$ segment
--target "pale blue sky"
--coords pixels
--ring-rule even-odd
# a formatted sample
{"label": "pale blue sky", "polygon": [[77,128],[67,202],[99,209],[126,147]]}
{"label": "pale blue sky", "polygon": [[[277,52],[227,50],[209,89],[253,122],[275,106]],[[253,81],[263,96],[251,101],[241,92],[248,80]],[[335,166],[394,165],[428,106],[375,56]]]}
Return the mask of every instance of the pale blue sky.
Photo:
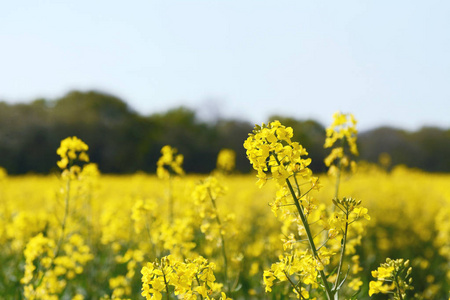
{"label": "pale blue sky", "polygon": [[362,130],[382,125],[389,125],[415,130],[426,124],[450,128],[450,1],[282,1],[224,1],[172,1],[98,1],[94,0],[60,1],[3,1],[0,5],[0,99],[15,102],[31,100],[40,97],[54,99],[73,89],[97,89],[120,97],[142,114],[158,112],[183,104],[193,108],[207,107],[200,111],[204,114],[211,109],[223,117],[238,117],[254,123],[265,122],[269,115],[277,113],[298,118],[313,118],[327,125],[334,111],[354,112]]}

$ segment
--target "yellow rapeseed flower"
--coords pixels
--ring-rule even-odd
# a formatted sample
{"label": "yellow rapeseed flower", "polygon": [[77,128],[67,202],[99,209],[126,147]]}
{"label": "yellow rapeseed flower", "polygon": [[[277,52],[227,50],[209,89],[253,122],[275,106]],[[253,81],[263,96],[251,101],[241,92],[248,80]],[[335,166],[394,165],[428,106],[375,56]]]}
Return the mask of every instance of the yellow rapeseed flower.
{"label": "yellow rapeseed flower", "polygon": [[178,175],[184,175],[184,171],[182,168],[184,158],[182,154],[177,154],[177,149],[167,145],[160,150],[162,155],[157,162],[157,176],[162,179],[168,179],[172,173]]}

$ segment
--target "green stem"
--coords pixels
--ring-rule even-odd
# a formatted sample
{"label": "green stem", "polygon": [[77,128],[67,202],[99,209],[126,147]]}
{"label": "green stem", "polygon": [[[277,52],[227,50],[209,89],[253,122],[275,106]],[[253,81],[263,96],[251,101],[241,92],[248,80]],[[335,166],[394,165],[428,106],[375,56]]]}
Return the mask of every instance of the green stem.
{"label": "green stem", "polygon": [[298,286],[299,285],[295,285],[295,284],[291,279],[286,271],[283,271],[287,279],[294,289],[295,289],[302,299],[304,299],[304,298],[301,293],[301,286],[299,291]]}
{"label": "green stem", "polygon": [[169,300],[170,300],[169,289],[168,282],[167,284],[166,276],[164,272],[164,266],[161,262],[161,269],[163,276],[164,281],[166,289],[166,299]]}
{"label": "green stem", "polygon": [[[339,264],[337,272],[337,276],[336,279],[335,284],[336,290],[339,284],[339,280],[342,268],[344,258],[346,247],[346,243],[348,232],[348,224],[349,226],[348,220],[348,216],[349,214],[348,209],[347,207],[346,217],[346,221],[344,233],[341,243],[341,251]],[[335,291],[335,299],[338,299],[338,290]]]}
{"label": "green stem", "polygon": [[299,197],[301,194],[301,192],[299,184],[296,176],[295,175],[294,173],[294,179],[298,193]]}
{"label": "green stem", "polygon": [[[302,209],[300,206],[298,199],[295,197],[295,193],[289,180],[287,178],[286,181],[289,188],[299,214],[305,229],[310,247],[313,253],[314,258],[320,261],[320,258],[317,251],[310,228]],[[329,300],[333,299],[333,294],[326,279],[325,272],[324,274],[323,270],[319,270],[319,273],[321,277],[321,279],[324,285],[327,296]]]}
{"label": "green stem", "polygon": [[398,294],[400,300],[403,300],[402,291],[401,293],[400,287],[398,281],[398,275],[396,274],[395,278],[395,282]]}
{"label": "green stem", "polygon": [[70,183],[71,181],[69,177],[67,180],[66,187],[65,206],[63,219],[61,227],[61,234],[57,244],[57,246],[55,250],[54,255],[55,259],[58,256],[62,243],[64,239],[65,232],[69,210],[70,190]]}
{"label": "green stem", "polygon": [[[286,179],[286,182],[291,194],[300,217],[305,229],[310,247],[313,254],[314,258],[320,261],[320,258],[317,251],[309,225],[301,207],[298,199],[296,196],[295,192],[289,179]],[[333,293],[326,279],[327,278],[323,270],[319,270],[319,273],[326,292],[327,298],[329,300],[333,299]],[[281,164],[275,154],[272,154],[276,160],[281,167]]]}
{"label": "green stem", "polygon": [[225,245],[225,241],[224,237],[222,233],[222,225],[219,217],[217,208],[215,200],[212,196],[210,189],[208,189],[208,192],[215,212],[216,220],[217,224],[219,225],[219,229],[221,240],[221,248],[224,261],[224,275],[225,281],[227,285],[228,291],[229,292],[231,291],[228,279],[228,265]]}

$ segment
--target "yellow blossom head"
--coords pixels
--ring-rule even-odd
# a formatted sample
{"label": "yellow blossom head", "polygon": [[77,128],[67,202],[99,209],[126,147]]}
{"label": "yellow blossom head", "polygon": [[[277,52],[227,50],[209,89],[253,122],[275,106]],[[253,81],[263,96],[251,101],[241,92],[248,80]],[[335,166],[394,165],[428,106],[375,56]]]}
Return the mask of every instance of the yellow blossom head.
{"label": "yellow blossom head", "polygon": [[89,162],[89,158],[86,152],[88,150],[88,146],[80,139],[75,136],[69,137],[61,141],[60,146],[57,150],[57,154],[60,156],[60,160],[57,162],[58,166],[62,169],[66,169],[67,167],[72,165],[74,161],[78,159],[80,161],[85,162]]}
{"label": "yellow blossom head", "polygon": [[235,164],[236,155],[234,150],[225,148],[220,151],[217,158],[217,169],[224,172],[230,172],[234,170]]}
{"label": "yellow blossom head", "polygon": [[162,155],[157,162],[157,176],[162,179],[167,179],[173,174],[180,175],[184,175],[184,171],[182,167],[183,162],[184,158],[182,154],[177,154],[177,149],[167,145],[160,150]]}
{"label": "yellow blossom head", "polygon": [[336,168],[350,168],[353,172],[356,166],[354,161],[350,160],[349,155],[357,156],[359,155],[356,142],[357,138],[356,120],[352,114],[344,114],[340,112],[336,112],[333,116],[333,122],[326,130],[326,138],[324,148],[330,148],[334,147],[329,155],[324,160],[326,166],[330,167],[329,172],[332,176],[337,172]]}
{"label": "yellow blossom head", "polygon": [[[258,172],[257,176],[259,180],[257,183],[259,187],[263,186],[267,180],[271,178],[276,180],[279,185],[284,185],[287,178],[297,174],[307,180],[311,180],[312,171],[308,168],[312,160],[308,158],[303,158],[309,153],[297,142],[292,142],[293,132],[292,127],[286,127],[277,120],[266,125],[263,122],[262,126],[256,125],[255,128],[244,143],[244,147],[248,158],[254,169]],[[312,180],[316,183],[316,178]]]}

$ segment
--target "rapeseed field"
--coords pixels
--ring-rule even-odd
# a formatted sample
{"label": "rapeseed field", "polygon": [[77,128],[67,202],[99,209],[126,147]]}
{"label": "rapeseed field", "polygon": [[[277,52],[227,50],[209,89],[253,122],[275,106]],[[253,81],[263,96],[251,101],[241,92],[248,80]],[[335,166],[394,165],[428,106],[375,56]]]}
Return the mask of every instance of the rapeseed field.
{"label": "rapeseed field", "polygon": [[169,145],[162,148],[157,174],[105,175],[100,173],[94,162],[89,162],[89,146],[75,136],[64,139],[57,150],[60,160],[56,162],[62,173],[46,175],[8,176],[5,170],[0,170],[0,232],[1,249],[0,296],[4,299],[292,299],[449,299],[450,279],[450,175],[426,173],[403,166],[387,168],[387,164],[374,165],[358,161],[356,121],[353,116],[336,113],[323,145],[331,153],[324,162],[329,168],[328,174],[314,174],[308,167],[311,161],[301,143],[292,140],[293,130],[276,121],[256,127],[243,144],[254,170],[253,174],[238,174],[233,171],[235,154],[227,148],[220,152],[216,169],[208,175],[185,174],[183,170],[183,155]]}

